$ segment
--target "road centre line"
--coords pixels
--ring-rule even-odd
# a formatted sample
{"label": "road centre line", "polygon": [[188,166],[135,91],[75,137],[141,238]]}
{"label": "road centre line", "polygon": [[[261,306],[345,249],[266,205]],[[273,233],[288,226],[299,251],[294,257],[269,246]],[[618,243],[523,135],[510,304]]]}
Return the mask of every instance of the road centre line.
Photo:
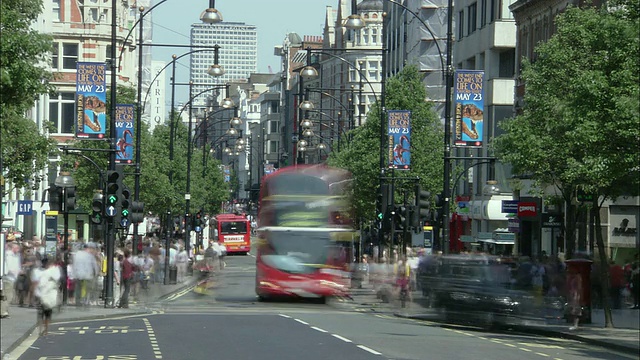
{"label": "road centre line", "polygon": [[331,334],[332,336],[337,338],[345,342],[352,343],[352,341],[351,340],[336,334]]}
{"label": "road centre line", "polygon": [[302,320],[298,319],[293,319],[296,321],[300,323],[305,325],[309,325],[310,324]]}
{"label": "road centre line", "polygon": [[147,329],[148,336],[150,341],[153,352],[156,359],[161,359],[163,358],[156,338],[155,333],[148,319],[147,318],[143,318],[143,322],[144,322]]}
{"label": "road centre line", "polygon": [[317,327],[315,326],[311,326],[311,328],[320,332],[327,333],[329,332],[325,330]]}
{"label": "road centre line", "polygon": [[357,347],[361,349],[366,351],[375,355],[382,355],[381,353],[367,347],[363,345],[357,345]]}

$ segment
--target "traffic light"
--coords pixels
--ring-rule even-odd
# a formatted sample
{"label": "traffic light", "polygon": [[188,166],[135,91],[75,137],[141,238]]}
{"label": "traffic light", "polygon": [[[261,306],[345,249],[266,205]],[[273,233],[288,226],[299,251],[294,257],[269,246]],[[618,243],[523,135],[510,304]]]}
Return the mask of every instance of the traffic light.
{"label": "traffic light", "polygon": [[49,189],[49,209],[52,211],[62,211],[61,192],[61,188],[56,186],[51,186]]}
{"label": "traffic light", "polygon": [[430,203],[431,194],[430,192],[422,189],[420,185],[416,185],[415,189],[416,207],[412,221],[415,229],[419,230],[423,227],[421,225],[426,221],[430,219],[431,215],[431,201]]}
{"label": "traffic light", "polygon": [[76,187],[68,187],[64,188],[64,211],[68,213],[76,208]]}
{"label": "traffic light", "polygon": [[131,211],[129,216],[131,223],[140,223],[144,221],[144,202],[134,201],[131,204],[130,209]]}
{"label": "traffic light", "polygon": [[93,197],[92,202],[92,214],[90,219],[92,223],[97,224],[101,224],[104,214],[104,194],[100,191],[96,191]]}
{"label": "traffic light", "polygon": [[[202,211],[198,211],[195,215],[194,217],[193,224],[193,230],[198,232],[202,230],[202,225],[203,221],[202,216]],[[199,230],[196,229],[200,228],[199,229]]]}
{"label": "traffic light", "polygon": [[396,229],[399,230],[405,230],[405,229],[407,225],[407,214],[408,208],[403,205],[396,205],[395,210],[395,215],[394,219],[396,224]]}
{"label": "traffic light", "polygon": [[442,227],[443,215],[444,217],[443,209],[444,201],[444,197],[442,193],[438,194],[436,194],[434,203],[436,208],[436,210],[432,216],[434,224],[439,227]]}
{"label": "traffic light", "polygon": [[123,184],[123,175],[122,166],[116,164],[116,170],[111,170],[107,171],[106,182],[106,202],[105,215],[108,217],[113,218],[114,223],[119,224],[121,215],[120,212],[120,201],[122,196]]}
{"label": "traffic light", "polygon": [[127,228],[131,222],[130,218],[131,210],[130,208],[131,204],[130,196],[131,198],[131,193],[130,189],[125,186],[124,185],[121,194],[122,196],[120,202],[120,214],[121,216],[119,224],[124,228]]}

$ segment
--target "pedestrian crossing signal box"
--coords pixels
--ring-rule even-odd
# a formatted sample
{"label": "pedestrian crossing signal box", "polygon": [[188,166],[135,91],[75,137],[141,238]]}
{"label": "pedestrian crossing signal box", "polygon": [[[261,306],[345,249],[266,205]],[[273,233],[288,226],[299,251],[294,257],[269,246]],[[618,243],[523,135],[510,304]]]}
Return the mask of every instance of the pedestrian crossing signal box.
{"label": "pedestrian crossing signal box", "polygon": [[423,241],[424,239],[423,246],[425,248],[432,248],[434,239],[433,228],[432,226],[423,226]]}

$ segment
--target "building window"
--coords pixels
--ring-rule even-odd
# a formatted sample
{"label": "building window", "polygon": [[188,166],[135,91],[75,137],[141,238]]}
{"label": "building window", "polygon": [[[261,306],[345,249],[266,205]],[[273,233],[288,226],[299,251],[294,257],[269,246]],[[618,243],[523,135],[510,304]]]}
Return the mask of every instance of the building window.
{"label": "building window", "polygon": [[[52,54],[52,68],[55,70],[76,70],[76,65],[78,58],[78,51],[79,43],[54,43]],[[59,55],[62,54],[62,57]]]}
{"label": "building window", "polygon": [[513,78],[515,73],[515,49],[510,49],[500,53],[499,58],[499,78]]}
{"label": "building window", "polygon": [[468,34],[471,34],[475,32],[477,25],[477,3],[472,3],[468,8]]}
{"label": "building window", "polygon": [[498,4],[496,3],[500,0],[491,0],[490,19],[490,23],[493,23],[496,19],[496,13],[498,9]]}
{"label": "building window", "polygon": [[61,0],[53,0],[52,10],[53,10],[52,20],[55,21],[60,21],[61,19],[60,14],[61,16],[60,1]]}
{"label": "building window", "polygon": [[458,20],[456,24],[459,26],[458,29],[458,40],[461,40],[464,36],[464,11],[460,11],[458,15]]}
{"label": "building window", "polygon": [[50,97],[49,103],[49,121],[53,122],[54,133],[63,134],[74,134],[75,104],[75,92],[62,92]]}
{"label": "building window", "polygon": [[269,154],[276,153],[278,152],[279,144],[279,142],[278,141],[270,140],[272,141],[268,141],[268,152]]}
{"label": "building window", "polygon": [[480,23],[480,27],[482,28],[486,25],[487,21],[487,0],[481,0],[481,13],[480,18],[481,22]]}
{"label": "building window", "polygon": [[278,133],[279,131],[279,121],[275,121],[271,120],[273,121],[269,121],[269,133],[271,134]]}

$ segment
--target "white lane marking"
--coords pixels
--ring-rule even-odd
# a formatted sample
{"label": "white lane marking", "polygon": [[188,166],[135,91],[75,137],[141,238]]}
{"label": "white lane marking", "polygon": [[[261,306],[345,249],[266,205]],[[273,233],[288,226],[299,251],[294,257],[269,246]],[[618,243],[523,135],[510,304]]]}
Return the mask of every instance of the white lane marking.
{"label": "white lane marking", "polygon": [[317,327],[315,326],[311,326],[311,328],[320,332],[327,333],[329,332],[325,330]]}
{"label": "white lane marking", "polygon": [[361,349],[366,351],[375,355],[382,355],[381,353],[367,347],[363,345],[357,345],[357,347]]}
{"label": "white lane marking", "polygon": [[352,341],[351,340],[336,334],[331,334],[332,336],[337,338],[345,342],[352,343]]}
{"label": "white lane marking", "polygon": [[285,318],[289,318],[289,319],[292,317],[284,314],[277,314],[280,316]]}
{"label": "white lane marking", "polygon": [[298,319],[293,319],[296,321],[305,325],[309,325],[310,324],[302,320]]}

